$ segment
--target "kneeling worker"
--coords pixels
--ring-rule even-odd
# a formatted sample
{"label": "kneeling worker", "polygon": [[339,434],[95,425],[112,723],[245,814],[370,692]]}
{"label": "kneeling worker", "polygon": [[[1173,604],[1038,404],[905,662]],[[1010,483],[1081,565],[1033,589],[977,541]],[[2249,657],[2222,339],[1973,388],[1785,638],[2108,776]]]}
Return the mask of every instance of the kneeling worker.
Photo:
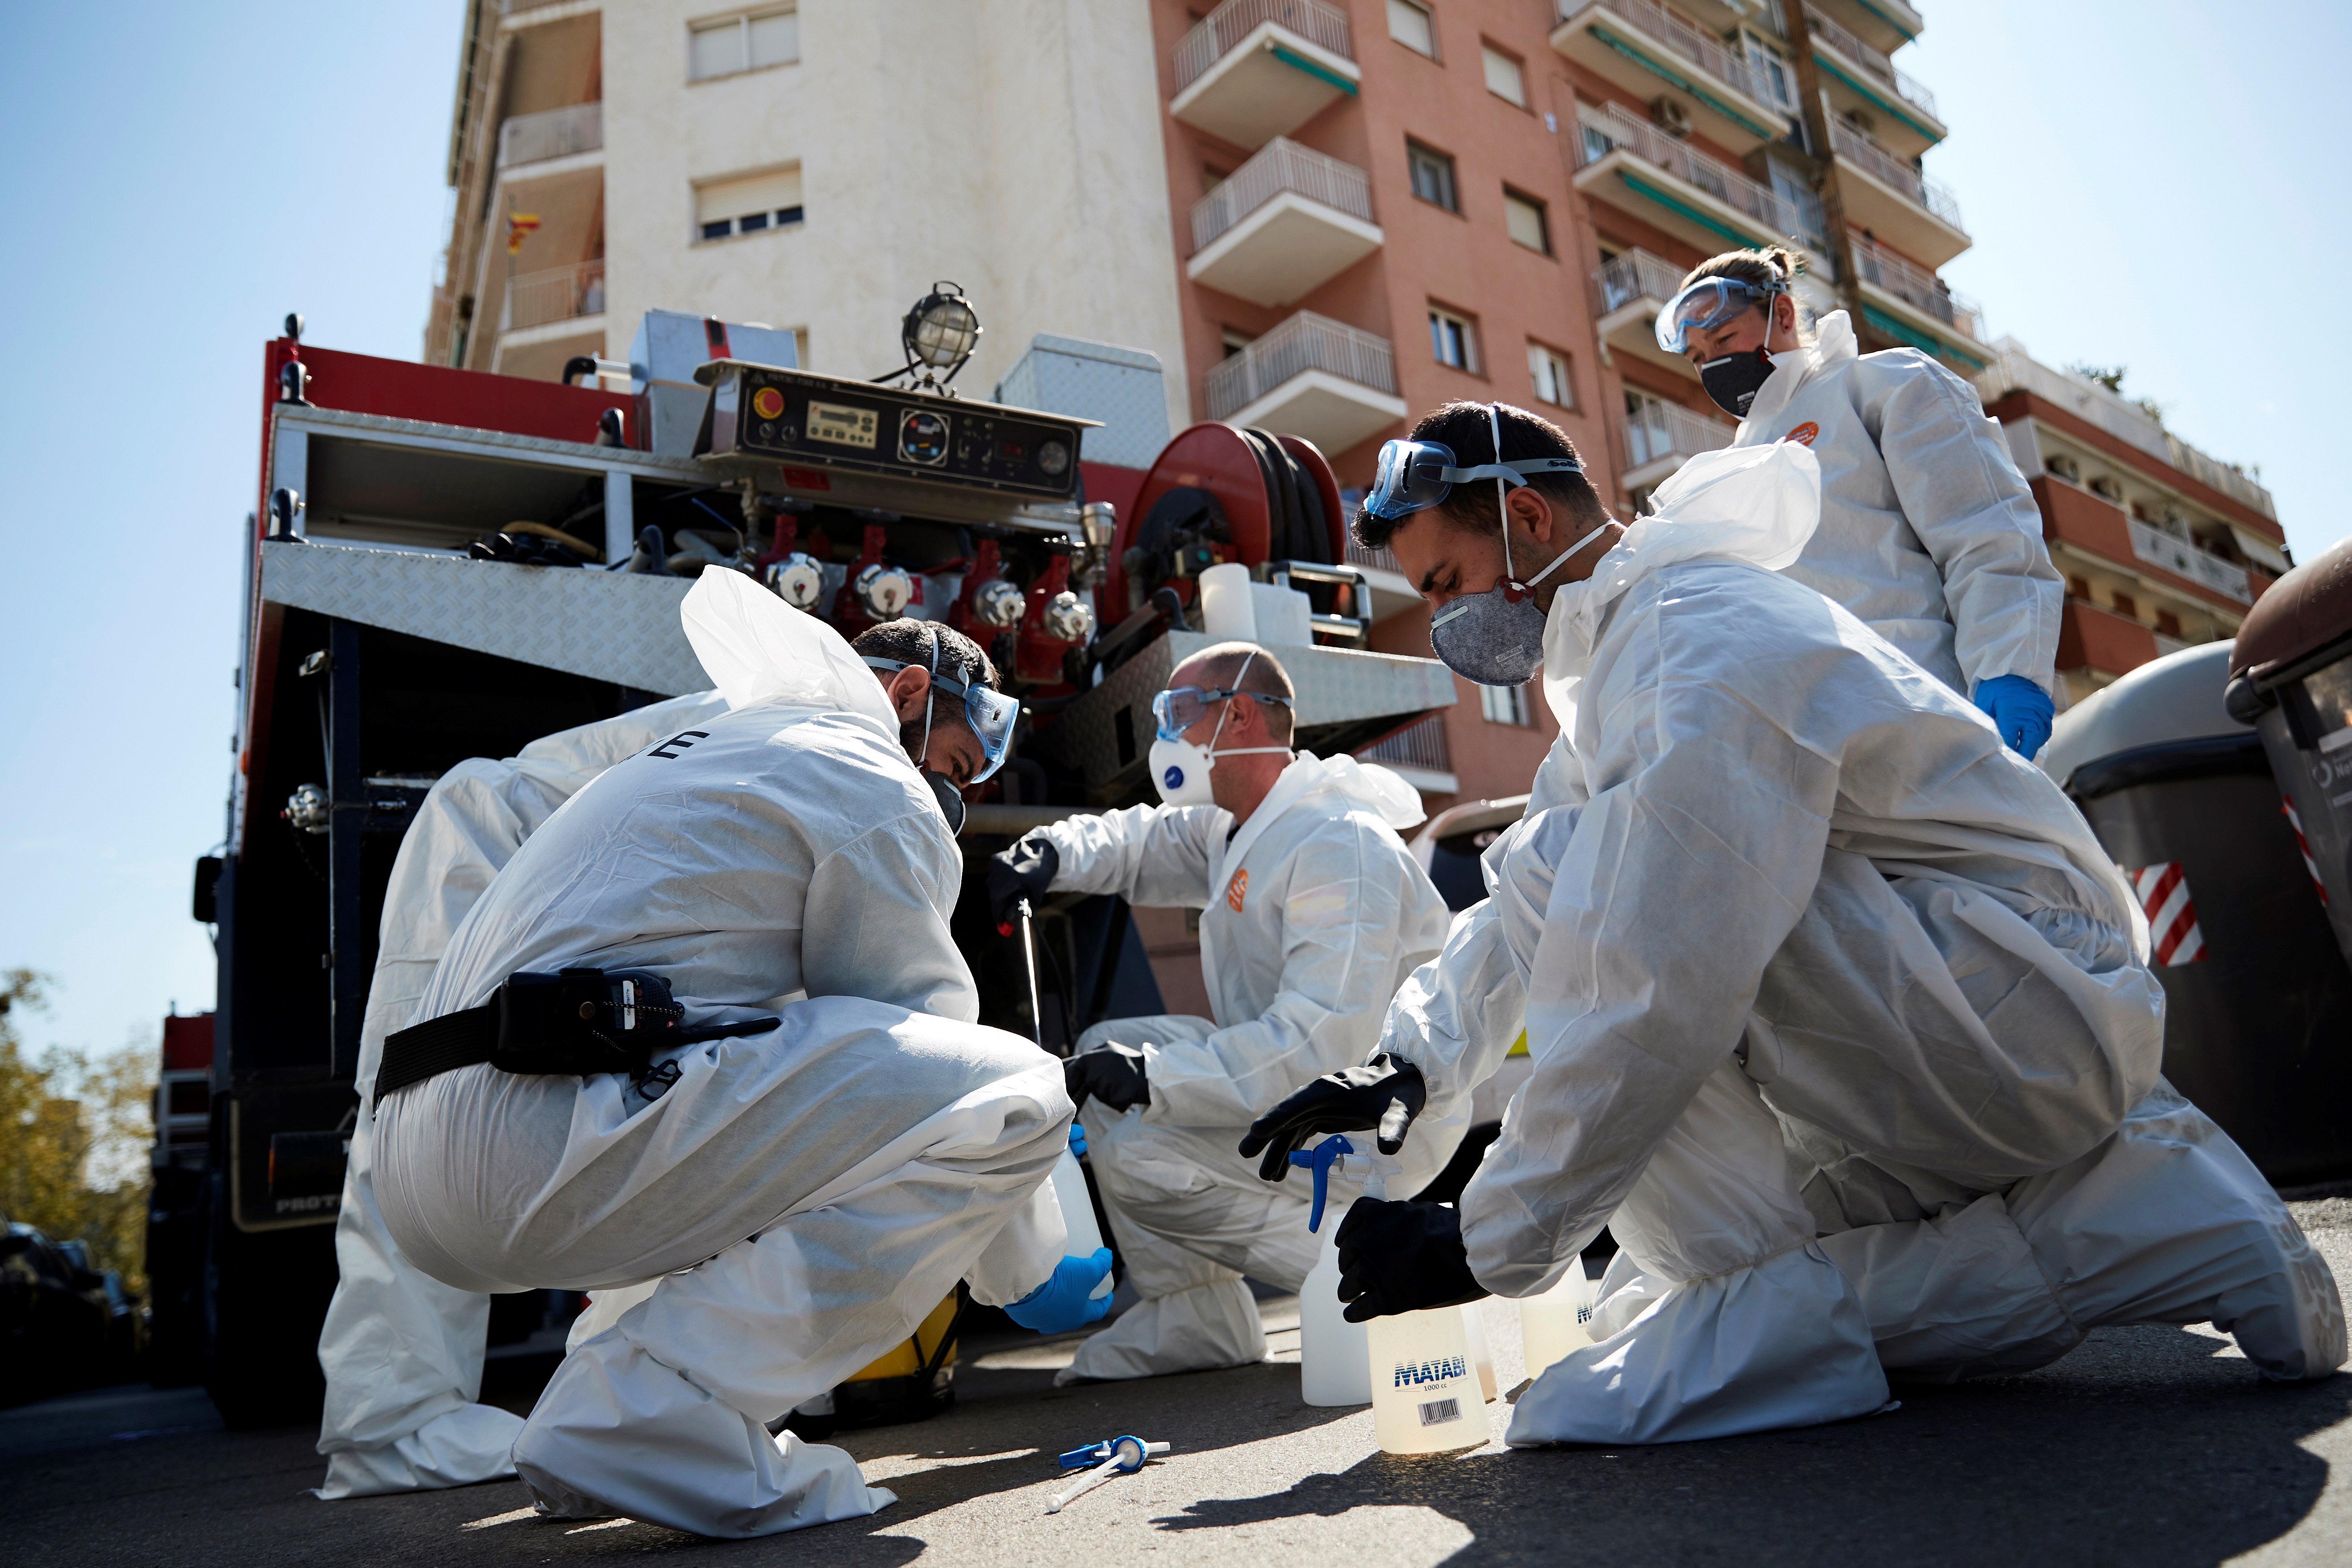
{"label": "kneeling worker", "polygon": [[1386,453],[1358,538],[1389,545],[1438,611],[1438,651],[1523,677],[1538,664],[1564,728],[1523,820],[1487,854],[1488,901],[1464,914],[1441,957],[1401,992],[1373,1064],[1311,1084],[1255,1126],[1244,1148],[1281,1154],[1321,1131],[1363,1130],[1455,1103],[1495,1068],[1523,1015],[1535,1068],[1458,1205],[1358,1202],[1338,1237],[1352,1319],[1551,1287],[1605,1223],[1620,1240],[1584,1346],[1542,1372],[1513,1412],[1512,1443],[1674,1441],[1832,1420],[1878,1409],[1891,1372],[1938,1379],[2042,1365],[2104,1323],[2213,1321],[2271,1379],[2323,1377],[2346,1359],[2345,1321],[2329,1269],[2237,1146],[2159,1078],[2163,1006],[2136,900],[2076,809],[1975,707],[1841,607],[1784,574],[1819,518],[1817,461],[1790,442],[1699,456],[1658,490],[1655,515],[1618,525],[1580,476],[1538,476],[1496,502],[1452,488],[1456,452],[1531,459],[1574,454],[1558,429],[1520,411],[1454,405]]}
{"label": "kneeling worker", "polygon": [[[1423,817],[1417,793],[1386,769],[1292,751],[1292,682],[1273,655],[1244,642],[1203,648],[1178,666],[1153,703],[1159,729],[1150,764],[1163,805],[1067,819],[1028,835],[991,866],[989,887],[1001,921],[1017,898],[1054,890],[1117,895],[1139,905],[1201,909],[1201,959],[1214,1018],[1171,1015],[1107,1021],[1086,1031],[1066,1067],[1114,1237],[1141,1301],[1085,1343],[1056,1382],[1137,1377],[1261,1361],[1265,1339],[1244,1274],[1295,1290],[1311,1269],[1319,1240],[1307,1229],[1307,1200],[1299,1188],[1267,1188],[1233,1152],[1239,1131],[1303,1082],[1364,1059],[1396,987],[1443,944],[1451,912],[1397,834]],[[1432,1137],[1413,1169],[1425,1183],[1451,1152],[1451,1140]]]}
{"label": "kneeling worker", "polygon": [[405,1029],[387,1039],[376,1096],[375,1193],[387,1232],[412,1263],[458,1289],[602,1289],[658,1279],[652,1294],[568,1354],[514,1444],[515,1467],[547,1512],[575,1517],[623,1514],[712,1536],[753,1536],[868,1513],[892,1500],[839,1449],[770,1436],[765,1426],[902,1341],[959,1279],[1032,1329],[1063,1332],[1101,1315],[1087,1298],[1109,1268],[1108,1251],[1070,1259],[1048,1179],[1072,1118],[1058,1064],[1024,1039],[977,1026],[975,988],[947,929],[960,881],[957,787],[1001,762],[1016,712],[977,647],[942,627],[886,625],[851,647],[735,573],[711,572],[687,596],[686,629],[731,711],[686,728],[594,778],[521,846],[464,919]]}

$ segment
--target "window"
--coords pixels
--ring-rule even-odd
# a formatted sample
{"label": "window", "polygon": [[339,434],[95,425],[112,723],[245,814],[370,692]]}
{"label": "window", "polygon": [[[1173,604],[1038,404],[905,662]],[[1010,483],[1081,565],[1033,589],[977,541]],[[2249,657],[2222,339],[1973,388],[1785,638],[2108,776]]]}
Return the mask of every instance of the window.
{"label": "window", "polygon": [[1255,339],[1255,334],[1230,328],[1222,329],[1221,339],[1223,358],[1229,359],[1242,353]]}
{"label": "window", "polygon": [[1520,61],[1489,45],[1481,47],[1486,86],[1496,95],[1518,107],[1526,108],[1526,96]]}
{"label": "window", "polygon": [[772,66],[793,63],[799,59],[796,10],[785,9],[755,14],[742,14],[689,25],[689,80],[699,81]]}
{"label": "window", "polygon": [[2067,580],[2069,594],[2073,598],[2088,602],[2092,597],[2090,584],[2085,577],[2079,575],[2072,575]]}
{"label": "window", "polygon": [[1628,388],[1623,392],[1626,417],[1627,467],[1636,469],[1670,454],[1675,447],[1665,402],[1653,395]]}
{"label": "window", "polygon": [[1545,345],[1532,342],[1528,344],[1528,358],[1534,395],[1539,400],[1565,408],[1573,408],[1576,405],[1568,360],[1565,356]]}
{"label": "window", "polygon": [[1390,35],[1393,39],[1433,58],[1435,55],[1432,18],[1428,9],[1412,0],[1387,0],[1387,14]]}
{"label": "window", "polygon": [[1467,321],[1444,310],[1432,306],[1428,314],[1433,354],[1438,363],[1475,374],[1479,368],[1474,328]]}
{"label": "window", "polygon": [[1480,686],[1480,699],[1483,717],[1490,722],[1529,728],[1533,723],[1527,688],[1523,686],[1496,687]]}
{"label": "window", "polygon": [[1409,141],[1408,156],[1412,192],[1418,198],[1453,212],[1459,212],[1454,175],[1454,164],[1452,157]]}
{"label": "window", "polygon": [[1540,254],[1550,255],[1547,214],[1544,203],[1506,187],[1505,192],[1505,208],[1507,231],[1512,241]]}
{"label": "window", "polygon": [[2137,615],[2136,600],[2132,595],[2122,592],[2116,592],[2112,595],[2113,608],[2120,615],[2136,619]]}
{"label": "window", "polygon": [[2155,615],[2156,625],[2154,629],[2160,635],[2177,639],[2182,637],[2181,626],[2177,614],[2169,610],[2158,609]]}
{"label": "window", "polygon": [[1740,39],[1744,52],[1760,83],[1774,102],[1785,109],[1794,110],[1796,103],[1792,76],[1780,50],[1751,30],[1741,29]]}
{"label": "window", "polygon": [[801,223],[803,217],[801,170],[795,168],[708,184],[696,187],[696,237],[706,242]]}
{"label": "window", "polygon": [[1202,190],[1204,195],[1215,189],[1230,177],[1230,171],[1204,163],[1202,167]]}

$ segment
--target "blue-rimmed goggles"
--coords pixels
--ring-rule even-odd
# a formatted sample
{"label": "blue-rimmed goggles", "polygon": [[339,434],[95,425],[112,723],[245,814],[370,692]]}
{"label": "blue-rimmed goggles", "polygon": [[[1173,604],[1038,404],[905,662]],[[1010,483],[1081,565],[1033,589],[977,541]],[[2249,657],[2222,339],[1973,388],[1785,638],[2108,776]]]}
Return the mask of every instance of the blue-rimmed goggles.
{"label": "blue-rimmed goggles", "polygon": [[1717,276],[1700,279],[1681,289],[1657,316],[1654,328],[1656,342],[1667,353],[1686,354],[1690,332],[1713,330],[1733,321],[1748,310],[1768,306],[1772,297],[1789,291],[1786,283],[1759,285],[1730,277]]}
{"label": "blue-rimmed goggles", "polygon": [[[1008,755],[1021,709],[1019,700],[982,685],[960,681],[938,673],[939,638],[935,628],[931,634],[931,657],[928,670],[935,689],[963,698],[966,722],[982,748],[983,764],[967,783],[982,783],[998,771]],[[875,669],[895,672],[913,667],[907,661],[867,656],[862,661]]]}
{"label": "blue-rimmed goggles", "polygon": [[1255,700],[1292,708],[1291,700],[1279,695],[1233,689],[1185,687],[1162,689],[1154,696],[1151,705],[1159,739],[1171,742],[1181,741],[1186,731],[1202,722],[1213,704],[1242,694]]}
{"label": "blue-rimmed goggles", "polygon": [[1580,462],[1570,458],[1548,458],[1459,467],[1450,447],[1436,442],[1393,439],[1384,443],[1378,457],[1374,486],[1362,505],[1367,514],[1391,521],[1444,502],[1456,484],[1487,479],[1496,479],[1510,489],[1524,486],[1532,474],[1562,472],[1581,473]]}

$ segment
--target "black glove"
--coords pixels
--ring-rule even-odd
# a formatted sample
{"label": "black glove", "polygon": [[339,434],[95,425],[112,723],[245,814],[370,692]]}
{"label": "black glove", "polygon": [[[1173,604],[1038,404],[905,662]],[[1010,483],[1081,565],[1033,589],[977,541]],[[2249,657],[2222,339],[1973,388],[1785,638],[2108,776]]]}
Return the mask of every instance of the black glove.
{"label": "black glove", "polygon": [[1382,1201],[1367,1197],[1357,1200],[1336,1232],[1337,1260],[1342,1274],[1337,1289],[1348,1321],[1363,1322],[1376,1317],[1473,1302],[1489,1294],[1469,1271],[1457,1209],[1437,1203]]}
{"label": "black glove", "polygon": [[1146,1079],[1146,1058],[1140,1049],[1114,1042],[1069,1058],[1065,1061],[1066,1089],[1075,1106],[1081,1106],[1089,1094],[1113,1111],[1122,1111],[1136,1104],[1150,1104],[1150,1094]]}
{"label": "black glove", "polygon": [[1376,1131],[1380,1153],[1391,1156],[1401,1150],[1410,1123],[1426,1105],[1426,1086],[1419,1068],[1383,1051],[1364,1066],[1339,1070],[1312,1080],[1253,1123],[1238,1150],[1245,1159],[1265,1151],[1259,1173],[1263,1179],[1280,1182],[1287,1175],[1289,1152],[1327,1133]]}
{"label": "black glove", "polygon": [[992,918],[1001,928],[1011,921],[1015,901],[1026,896],[1034,905],[1050,889],[1059,868],[1058,849],[1049,837],[1034,832],[990,858],[986,872],[986,889]]}

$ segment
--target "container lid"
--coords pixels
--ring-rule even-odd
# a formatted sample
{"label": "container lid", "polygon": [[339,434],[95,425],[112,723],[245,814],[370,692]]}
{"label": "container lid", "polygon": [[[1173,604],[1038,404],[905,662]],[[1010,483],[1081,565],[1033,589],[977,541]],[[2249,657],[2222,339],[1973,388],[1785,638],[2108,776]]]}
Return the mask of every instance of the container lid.
{"label": "container lid", "polygon": [[2259,683],[2352,634],[2352,539],[2347,539],[2280,578],[2250,609],[2237,638],[2230,673],[2250,675]]}
{"label": "container lid", "polygon": [[2036,761],[2063,788],[2077,770],[2118,753],[2213,737],[2251,738],[2251,731],[2226,713],[2223,703],[2232,645],[2225,640],[2188,648],[2143,665],[2071,708],[2054,722],[2052,738]]}

